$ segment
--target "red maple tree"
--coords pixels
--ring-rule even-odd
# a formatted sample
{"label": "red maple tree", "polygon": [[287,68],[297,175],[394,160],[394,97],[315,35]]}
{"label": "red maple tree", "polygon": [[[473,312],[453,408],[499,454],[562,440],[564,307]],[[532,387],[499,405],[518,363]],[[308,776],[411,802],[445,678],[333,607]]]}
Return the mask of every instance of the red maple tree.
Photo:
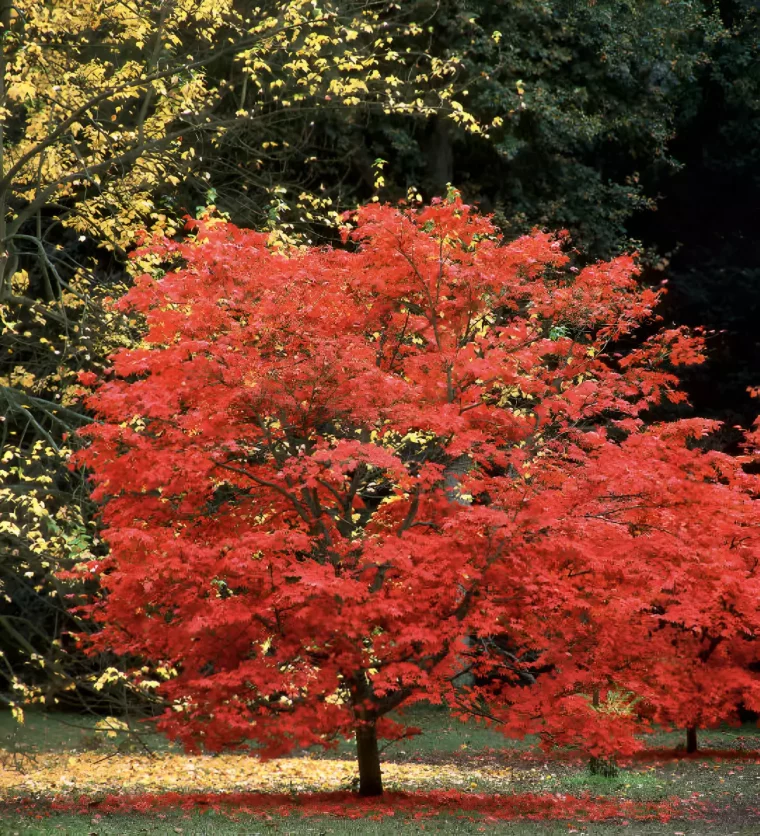
{"label": "red maple tree", "polygon": [[[757,688],[745,665],[755,659],[757,536],[750,509],[755,482],[729,457],[703,452],[689,441],[710,428],[704,421],[645,428],[639,415],[662,399],[683,400],[672,366],[702,360],[702,340],[679,329],[663,329],[620,355],[615,350],[643,323],[652,321],[659,293],[637,284],[635,262],[627,256],[576,271],[563,251],[563,238],[537,232],[504,245],[490,221],[455,198],[418,209],[368,205],[349,218],[346,247],[272,252],[264,235],[221,223],[194,222],[195,240],[153,242],[148,249],[166,270],[141,277],[120,305],[146,319],[145,343],[114,355],[112,373],[86,401],[100,421],[86,431],[91,443],[78,459],[91,470],[110,554],[92,564],[105,592],[91,612],[102,628],[94,644],[145,658],[173,672],[160,688],[173,707],[159,720],[162,730],[193,748],[253,747],[264,757],[356,735],[361,794],[382,792],[378,739],[406,733],[388,714],[416,701],[444,702],[504,720],[507,731],[539,731],[556,743],[581,740],[595,754],[630,748],[638,711],[604,711],[616,689],[642,697],[660,720],[674,720],[692,694],[698,707],[683,714],[688,725],[723,718],[725,706]],[[705,682],[703,669],[730,656],[732,684],[720,690]],[[461,686],[470,669],[480,684]]]}

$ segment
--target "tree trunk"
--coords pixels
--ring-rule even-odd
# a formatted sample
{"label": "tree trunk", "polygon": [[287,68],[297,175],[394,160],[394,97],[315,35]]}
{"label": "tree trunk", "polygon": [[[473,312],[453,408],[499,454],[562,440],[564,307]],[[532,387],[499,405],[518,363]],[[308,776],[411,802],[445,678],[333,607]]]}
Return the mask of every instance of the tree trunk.
{"label": "tree trunk", "polygon": [[366,797],[382,795],[383,790],[378,745],[375,722],[373,721],[360,725],[356,731],[357,754],[359,770],[359,795]]}
{"label": "tree trunk", "polygon": [[437,192],[444,193],[448,185],[454,180],[454,155],[447,121],[435,116],[432,121],[433,129],[422,149],[426,152],[427,173],[430,184]]}
{"label": "tree trunk", "polygon": [[[1,190],[0,195],[0,302],[2,302],[6,295],[11,295],[11,274],[8,268],[8,247],[6,222],[8,197],[7,190]],[[0,0],[0,31],[3,37],[10,32],[11,16],[13,5],[13,0]],[[5,57],[4,41],[0,46],[0,101],[5,102],[6,93],[5,80],[7,65]],[[0,119],[0,178],[4,178],[7,161],[4,152],[5,135],[4,130],[5,119]]]}
{"label": "tree trunk", "polygon": [[613,758],[601,758],[597,756],[591,756],[589,760],[589,770],[592,775],[600,775],[609,778],[616,777],[619,773],[619,768]]}
{"label": "tree trunk", "polygon": [[[596,756],[591,756],[589,760],[589,770],[592,775],[599,775],[610,778],[617,776],[619,771],[614,758],[603,758]],[[594,689],[592,696],[592,704],[595,709],[599,709],[600,705],[600,694],[599,689]]]}
{"label": "tree trunk", "polygon": [[686,748],[687,754],[692,754],[697,752],[698,748],[697,727],[691,726],[686,729],[687,737],[687,746]]}

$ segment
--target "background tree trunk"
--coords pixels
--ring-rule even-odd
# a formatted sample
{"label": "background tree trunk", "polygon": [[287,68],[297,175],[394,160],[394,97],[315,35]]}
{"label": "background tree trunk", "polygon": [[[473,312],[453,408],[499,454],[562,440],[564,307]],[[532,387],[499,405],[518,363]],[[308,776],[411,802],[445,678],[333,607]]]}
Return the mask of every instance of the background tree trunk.
{"label": "background tree trunk", "polygon": [[436,193],[445,194],[447,185],[453,182],[454,176],[454,157],[448,123],[438,117],[434,117],[432,130],[426,145],[427,174],[431,186]]}
{"label": "background tree trunk", "polygon": [[687,737],[687,746],[686,750],[688,754],[696,753],[698,749],[697,727],[691,726],[686,729]]}

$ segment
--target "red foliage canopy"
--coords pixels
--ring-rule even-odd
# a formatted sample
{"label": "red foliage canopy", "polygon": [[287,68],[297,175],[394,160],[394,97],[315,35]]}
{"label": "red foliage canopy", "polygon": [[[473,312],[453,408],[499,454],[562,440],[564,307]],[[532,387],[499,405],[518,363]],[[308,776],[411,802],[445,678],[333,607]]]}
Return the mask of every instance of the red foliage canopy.
{"label": "red foliage canopy", "polygon": [[[79,459],[92,471],[111,554],[93,564],[107,593],[92,612],[103,628],[95,642],[175,668],[161,690],[177,707],[160,720],[165,732],[212,750],[255,741],[267,756],[357,733],[365,791],[378,790],[363,753],[376,751],[376,737],[399,732],[386,715],[406,702],[448,700],[502,717],[511,731],[541,731],[558,743],[582,739],[593,753],[631,749],[630,733],[644,706],[656,719],[702,724],[724,718],[740,699],[760,707],[757,676],[746,667],[759,656],[757,480],[742,471],[742,462],[693,443],[713,427],[698,419],[646,427],[638,416],[660,400],[683,401],[672,366],[702,361],[702,339],[679,329],[664,329],[618,354],[641,323],[651,322],[659,293],[637,283],[634,262],[627,256],[576,271],[562,250],[562,238],[538,232],[503,245],[490,222],[457,199],[416,210],[369,205],[352,216],[349,248],[271,252],[263,235],[224,224],[198,223],[192,242],[158,241],[148,249],[172,268],[160,277],[142,276],[120,304],[146,319],[145,343],[113,357],[113,375],[87,401],[101,421],[86,431],[92,443]],[[469,665],[489,684],[454,688]]]}

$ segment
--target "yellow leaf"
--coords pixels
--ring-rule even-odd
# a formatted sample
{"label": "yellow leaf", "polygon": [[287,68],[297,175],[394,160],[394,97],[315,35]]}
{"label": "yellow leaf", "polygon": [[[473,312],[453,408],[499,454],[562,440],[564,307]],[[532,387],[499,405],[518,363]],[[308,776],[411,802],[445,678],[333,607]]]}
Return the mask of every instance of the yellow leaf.
{"label": "yellow leaf", "polygon": [[10,85],[7,90],[7,95],[9,99],[20,101],[28,97],[34,98],[36,91],[33,85],[27,82],[20,81]]}

